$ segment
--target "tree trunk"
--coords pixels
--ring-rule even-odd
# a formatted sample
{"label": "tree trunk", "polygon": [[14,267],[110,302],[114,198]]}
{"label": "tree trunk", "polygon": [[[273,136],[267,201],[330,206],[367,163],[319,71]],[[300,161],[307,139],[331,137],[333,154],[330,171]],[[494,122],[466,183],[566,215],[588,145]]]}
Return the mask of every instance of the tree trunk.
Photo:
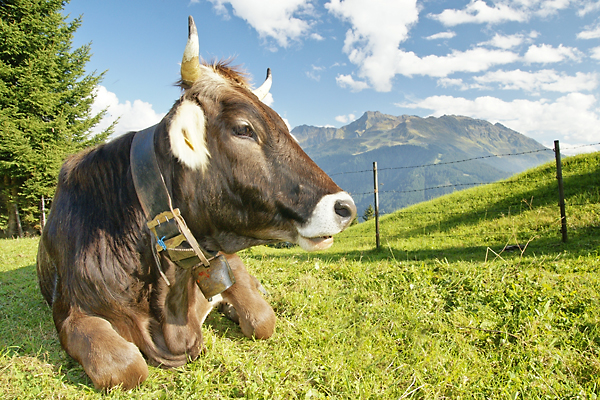
{"label": "tree trunk", "polygon": [[18,205],[15,201],[9,202],[8,206],[9,214],[9,226],[8,233],[9,237],[17,237],[21,238],[24,236],[19,213]]}
{"label": "tree trunk", "polygon": [[[10,194],[3,196],[5,198],[7,211],[8,211],[8,229],[7,236],[12,238],[17,237],[23,237],[23,231],[21,223],[17,201],[18,195],[18,188],[14,187],[7,188],[7,190]],[[5,186],[8,186],[9,180],[7,176],[5,176]]]}

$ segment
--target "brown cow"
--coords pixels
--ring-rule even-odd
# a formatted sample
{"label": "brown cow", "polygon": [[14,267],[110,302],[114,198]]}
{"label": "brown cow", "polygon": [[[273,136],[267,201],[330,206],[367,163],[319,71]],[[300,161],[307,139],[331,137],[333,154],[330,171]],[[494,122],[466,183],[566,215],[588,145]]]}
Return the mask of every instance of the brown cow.
{"label": "brown cow", "polygon": [[[190,16],[189,36],[182,64],[181,97],[158,125],[143,131],[130,133],[68,159],[62,167],[50,216],[43,233],[38,252],[37,269],[41,292],[51,308],[61,344],[68,354],[80,363],[97,388],[123,387],[132,388],[144,381],[148,374],[147,364],[169,367],[179,366],[198,356],[203,347],[201,325],[212,308],[222,302],[233,307],[243,333],[248,337],[269,338],[274,330],[275,314],[259,291],[260,285],[234,253],[250,246],[280,241],[297,243],[306,250],[325,249],[333,243],[331,236],[348,227],[357,212],[350,196],[339,188],[300,148],[279,116],[260,101],[268,92],[271,78],[253,93],[241,73],[224,64],[204,65],[199,62],[196,28]],[[228,254],[225,260],[216,253]]]}

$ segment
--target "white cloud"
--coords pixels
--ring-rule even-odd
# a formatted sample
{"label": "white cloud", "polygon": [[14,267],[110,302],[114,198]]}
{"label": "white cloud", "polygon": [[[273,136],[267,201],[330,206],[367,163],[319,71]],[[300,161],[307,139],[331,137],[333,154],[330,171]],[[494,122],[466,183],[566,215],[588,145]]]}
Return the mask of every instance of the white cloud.
{"label": "white cloud", "polygon": [[469,85],[465,83],[462,79],[456,78],[447,78],[446,77],[438,79],[438,86],[445,87],[443,88],[455,87],[461,90],[465,90],[469,89]]}
{"label": "white cloud", "polygon": [[426,40],[449,39],[450,39],[456,36],[456,33],[452,31],[444,31],[446,32],[442,32],[425,37]]}
{"label": "white cloud", "polygon": [[570,47],[566,47],[561,44],[557,47],[553,47],[552,45],[543,44],[539,46],[534,45],[530,46],[524,56],[524,61],[527,63],[553,63],[560,62],[566,59],[569,59],[575,61],[579,61],[581,57],[580,55],[580,51],[575,48]]}
{"label": "white cloud", "polygon": [[493,88],[489,86],[478,83],[466,83],[463,79],[455,78],[440,78],[437,82],[438,86],[446,88],[454,87],[462,91],[473,89],[479,89],[492,90]]}
{"label": "white cloud", "polygon": [[577,72],[574,76],[570,76],[563,73],[558,73],[554,70],[524,71],[517,69],[518,70],[506,71],[500,70],[486,73],[484,76],[474,77],[475,81],[482,85],[488,85],[492,83],[498,83],[501,89],[510,90],[523,90],[537,95],[540,91],[546,91],[568,93],[573,92],[590,91],[598,88],[598,74]]}
{"label": "white cloud", "polygon": [[[291,132],[292,128],[290,124],[288,119],[282,117],[282,121],[283,120],[285,124],[288,129],[289,132]],[[297,142],[298,140],[292,135]]]}
{"label": "white cloud", "polygon": [[95,90],[95,99],[91,109],[93,116],[107,108],[107,113],[104,119],[93,129],[93,133],[99,133],[107,128],[118,118],[120,118],[114,130],[113,137],[121,135],[130,131],[137,131],[151,126],[157,123],[164,117],[165,113],[156,113],[153,109],[151,104],[136,99],[132,104],[129,100],[122,104],[115,94],[109,91],[104,86],[98,85]]}
{"label": "white cloud", "polygon": [[263,103],[270,107],[272,107],[274,100],[273,96],[271,92],[269,92],[262,100]]}
{"label": "white cloud", "polygon": [[341,74],[336,77],[336,81],[338,85],[343,88],[348,88],[354,92],[358,92],[369,87],[367,83],[362,81],[355,81],[351,75],[345,75]]}
{"label": "white cloud", "polygon": [[512,52],[501,50],[492,50],[479,47],[462,52],[454,50],[449,54],[444,56],[430,55],[421,58],[412,52],[399,52],[396,67],[396,72],[406,76],[421,75],[436,77],[445,77],[453,73],[460,72],[481,72],[486,70],[493,66],[511,63],[517,61],[519,58],[518,54]]}
{"label": "white cloud", "polygon": [[305,72],[306,76],[311,79],[316,81],[319,82],[321,77],[321,72],[325,70],[325,67],[312,65],[310,70]]}
{"label": "white cloud", "polygon": [[436,15],[430,14],[430,18],[437,20],[446,26],[454,26],[466,23],[480,23],[495,24],[512,21],[523,22],[529,19],[525,11],[512,8],[508,4],[501,3],[490,6],[483,0],[476,0],[470,2],[463,10],[451,9],[446,9],[441,13]]}
{"label": "white cloud", "polygon": [[596,11],[600,9],[600,3],[596,0],[583,0],[579,2],[580,9],[578,10],[578,14],[581,18],[582,17],[591,12]]}
{"label": "white cloud", "polygon": [[346,124],[355,120],[356,120],[356,116],[353,114],[350,114],[346,115],[340,115],[335,117],[335,120],[341,123]]}
{"label": "white cloud", "polygon": [[[360,76],[366,78],[377,91],[391,91],[392,84],[391,80],[397,73],[409,77],[417,75],[436,77],[441,78],[457,72],[466,72],[475,73],[484,71],[493,66],[512,63],[519,60],[519,55],[510,51],[498,50],[492,50],[479,47],[462,52],[454,50],[449,54],[444,56],[430,55],[421,58],[413,52],[407,52],[397,49],[395,53],[388,54],[385,60],[372,57],[365,59],[361,65]],[[342,87],[347,87],[356,92],[370,87],[365,81],[356,81],[349,75],[339,75],[337,79],[338,85]],[[378,74],[385,68],[385,77]]]}
{"label": "white cloud", "polygon": [[522,44],[524,40],[524,36],[522,34],[506,35],[501,35],[496,33],[492,39],[488,41],[480,43],[480,45],[488,45],[506,50],[508,50],[518,46]]}
{"label": "white cloud", "polygon": [[545,17],[556,14],[559,11],[568,8],[572,2],[575,4],[581,0],[538,0],[532,2],[533,7],[532,8],[537,16]]}
{"label": "white cloud", "polygon": [[[269,37],[275,39],[279,46],[287,47],[291,41],[299,40],[303,37],[310,34],[312,24],[303,18],[309,19],[314,12],[314,8],[310,0],[209,0],[214,6],[217,11],[223,15],[229,16],[226,5],[230,5],[234,14],[238,17],[243,19],[257,31],[262,39]],[[313,36],[313,39],[319,40],[320,36]]]}
{"label": "white cloud", "polygon": [[473,0],[462,9],[447,9],[439,14],[429,14],[428,17],[437,20],[446,26],[454,26],[467,23],[486,24],[497,24],[509,22],[525,22],[535,15],[544,18],[557,13],[569,6],[572,0],[508,0],[492,1],[490,6],[487,1],[479,0]]}
{"label": "white cloud", "polygon": [[556,139],[573,145],[582,144],[598,143],[600,136],[600,118],[598,101],[594,95],[587,95],[579,93],[571,93],[554,100],[542,99],[535,101],[520,99],[505,101],[494,97],[486,96],[471,99],[449,96],[434,96],[421,100],[406,103],[396,104],[400,107],[412,109],[426,109],[434,111],[430,114],[434,116],[451,115],[463,115],[489,121],[493,123],[498,122],[508,127],[535,139],[548,146]]}
{"label": "white cloud", "polygon": [[590,28],[581,32],[577,34],[577,38],[580,39],[596,39],[600,38],[600,25],[594,28]]}
{"label": "white cloud", "polygon": [[396,73],[396,67],[400,44],[407,39],[409,30],[418,20],[419,11],[416,0],[330,0],[325,6],[331,14],[342,20],[350,23],[352,27],[347,31],[343,49],[352,63],[359,66],[359,77],[367,79],[374,88],[379,91],[389,91],[391,87],[391,80]]}
{"label": "white cloud", "polygon": [[592,48],[591,51],[590,57],[592,58],[600,61],[600,47],[594,47],[596,48]]}

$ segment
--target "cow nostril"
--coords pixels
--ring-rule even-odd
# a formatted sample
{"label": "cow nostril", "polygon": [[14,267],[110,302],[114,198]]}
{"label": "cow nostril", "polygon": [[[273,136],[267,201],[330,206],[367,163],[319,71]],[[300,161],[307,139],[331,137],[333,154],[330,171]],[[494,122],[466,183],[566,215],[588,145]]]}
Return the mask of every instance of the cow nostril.
{"label": "cow nostril", "polygon": [[343,204],[339,201],[335,203],[335,210],[336,214],[343,218],[348,218],[351,214],[351,212],[349,208],[346,204]]}
{"label": "cow nostril", "polygon": [[351,219],[356,212],[355,210],[356,208],[354,204],[350,202],[343,200],[336,201],[334,206],[335,212],[342,220],[346,220]]}

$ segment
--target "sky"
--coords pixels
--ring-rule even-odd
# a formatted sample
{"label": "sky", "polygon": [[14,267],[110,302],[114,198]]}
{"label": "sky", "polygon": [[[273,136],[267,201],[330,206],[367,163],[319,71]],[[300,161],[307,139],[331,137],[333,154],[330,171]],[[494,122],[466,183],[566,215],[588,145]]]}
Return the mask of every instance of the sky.
{"label": "sky", "polygon": [[559,139],[563,153],[570,154],[600,150],[600,145],[583,146],[600,142],[600,1],[596,0],[319,0],[73,0],[63,9],[68,21],[81,15],[82,25],[74,35],[74,48],[90,43],[92,57],[86,68],[89,73],[105,73],[97,92],[93,111],[108,109],[109,114],[97,129],[102,129],[119,117],[115,135],[153,125],[165,115],[180,95],[180,89],[174,85],[179,78],[180,63],[187,38],[187,16],[193,16],[198,27],[201,57],[206,60],[230,59],[250,74],[254,87],[262,84],[268,67],[272,70],[274,82],[267,103],[283,117],[291,128],[301,125],[341,127],[360,117],[365,111],[379,111],[385,114],[427,116],[462,115],[504,125],[550,147]]}

